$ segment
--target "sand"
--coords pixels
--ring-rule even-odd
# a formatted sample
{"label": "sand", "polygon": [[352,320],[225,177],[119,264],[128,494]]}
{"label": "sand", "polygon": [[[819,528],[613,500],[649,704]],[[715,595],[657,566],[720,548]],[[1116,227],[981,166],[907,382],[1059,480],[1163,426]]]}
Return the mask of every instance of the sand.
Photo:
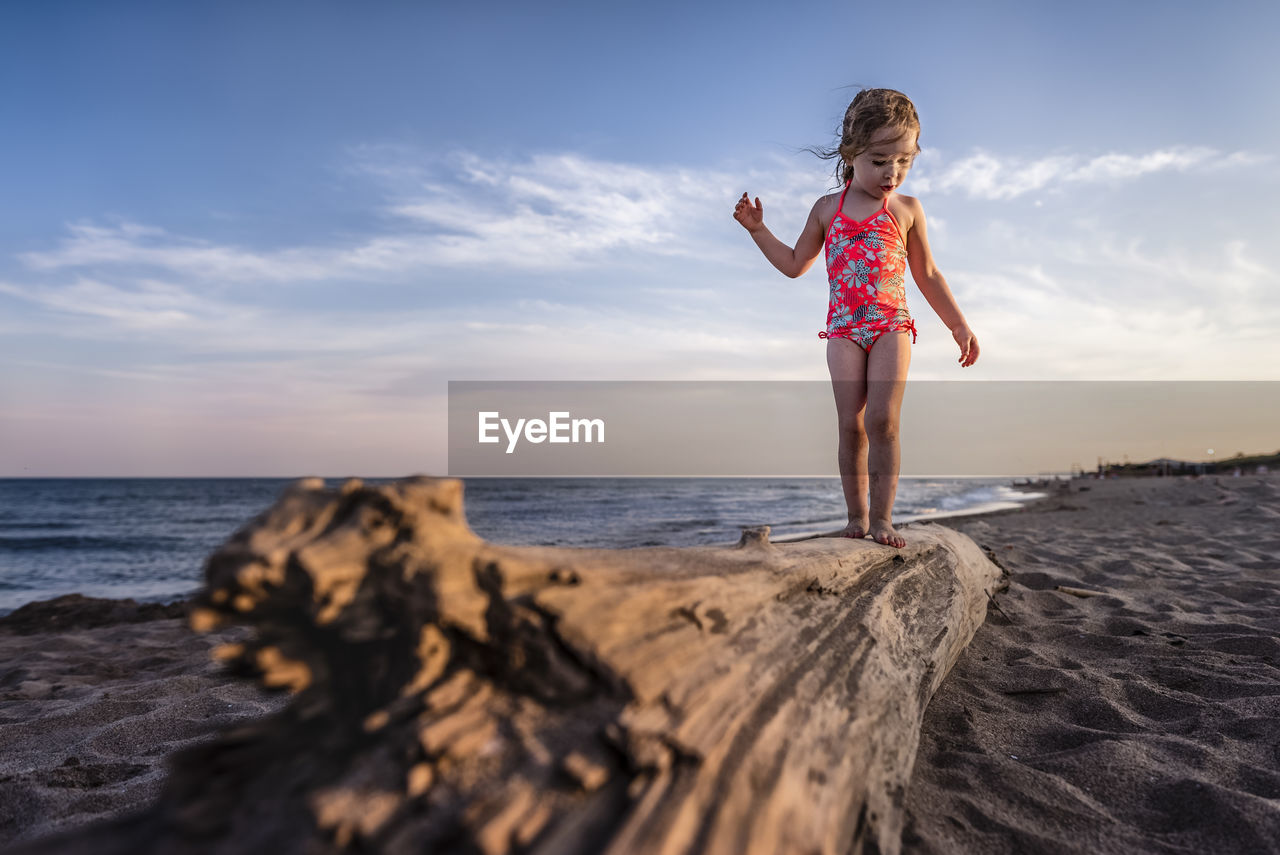
{"label": "sand", "polygon": [[[1280,852],[1280,477],[1078,481],[1027,508],[948,521],[994,553],[1012,581],[927,709],[907,805],[905,853]],[[48,605],[32,620],[0,620],[0,847],[134,810],[154,799],[164,779],[166,755],[238,720],[270,713],[288,699],[222,674],[208,654],[214,645],[241,637],[239,628],[199,637],[163,607],[65,600]],[[1058,585],[1097,593],[1085,598],[1055,590]]]}
{"label": "sand", "polygon": [[[1280,478],[1225,478],[1080,481],[1025,510],[955,522],[953,526],[992,550],[1011,575],[1011,585],[932,700],[926,712],[908,802],[904,853],[1280,853],[1280,496]],[[1056,585],[1098,591],[1103,595],[1082,598],[1054,590]]]}
{"label": "sand", "polygon": [[[185,611],[184,606],[139,606],[130,601],[96,600],[75,595],[20,609],[0,621],[0,851],[9,844],[126,813],[154,800],[167,772],[164,761],[169,752],[205,739],[234,722],[268,713],[286,703],[287,695],[268,695],[249,682],[223,675],[209,653],[216,644],[242,639],[246,630],[239,627],[201,637],[186,629],[185,619],[165,616]],[[50,631],[31,633],[41,623],[57,627]]]}

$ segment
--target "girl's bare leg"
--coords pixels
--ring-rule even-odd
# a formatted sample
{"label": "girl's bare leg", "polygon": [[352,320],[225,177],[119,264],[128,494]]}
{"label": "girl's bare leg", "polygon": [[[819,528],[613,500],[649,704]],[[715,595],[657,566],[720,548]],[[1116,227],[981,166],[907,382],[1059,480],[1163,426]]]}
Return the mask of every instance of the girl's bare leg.
{"label": "girl's bare leg", "polygon": [[856,538],[865,537],[869,530],[868,487],[868,443],[864,423],[864,411],[867,399],[867,354],[856,344],[844,338],[830,338],[827,345],[827,360],[833,386],[838,420],[838,463],[843,492],[848,512],[848,522],[843,535]]}
{"label": "girl's bare leg", "polygon": [[899,418],[909,364],[911,347],[907,331],[883,334],[875,343],[867,356],[865,428],[869,442],[870,522],[869,534],[879,543],[902,548],[906,542],[892,526],[892,514],[900,468]]}

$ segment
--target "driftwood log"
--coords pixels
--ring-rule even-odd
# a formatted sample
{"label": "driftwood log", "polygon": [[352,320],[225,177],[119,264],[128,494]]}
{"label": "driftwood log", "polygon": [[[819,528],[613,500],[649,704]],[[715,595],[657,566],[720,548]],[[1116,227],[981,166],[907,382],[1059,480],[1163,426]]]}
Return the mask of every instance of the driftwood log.
{"label": "driftwood log", "polygon": [[770,544],[766,528],[745,531],[737,547],[582,549],[501,546],[480,540],[465,524],[459,481],[415,478],[380,487],[301,481],[209,558],[204,589],[188,616],[197,632],[238,621],[256,628],[252,642],[214,651],[228,668],[295,695],[285,709],[174,755],[161,798],[145,811],[24,847],[27,853],[507,853],[897,853],[905,798],[925,705],[982,621],[1002,573],[970,539],[938,525],[913,525],[905,550],[834,537]]}

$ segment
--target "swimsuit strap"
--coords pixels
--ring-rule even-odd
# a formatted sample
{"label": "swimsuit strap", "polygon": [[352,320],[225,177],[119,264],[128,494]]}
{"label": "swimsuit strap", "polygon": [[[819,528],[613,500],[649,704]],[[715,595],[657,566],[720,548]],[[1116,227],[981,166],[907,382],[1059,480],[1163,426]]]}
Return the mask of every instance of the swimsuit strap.
{"label": "swimsuit strap", "polygon": [[826,238],[828,242],[836,220],[836,218],[841,214],[845,197],[852,182],[850,181],[846,183],[839,200],[836,211],[833,215],[829,224]]}
{"label": "swimsuit strap", "polygon": [[[838,203],[836,214],[842,213],[844,199],[851,185],[852,181],[848,181],[845,185]],[[888,211],[888,206],[892,193],[891,193],[885,197],[885,199],[880,210],[884,211]],[[835,216],[833,214],[832,222],[834,222]]]}

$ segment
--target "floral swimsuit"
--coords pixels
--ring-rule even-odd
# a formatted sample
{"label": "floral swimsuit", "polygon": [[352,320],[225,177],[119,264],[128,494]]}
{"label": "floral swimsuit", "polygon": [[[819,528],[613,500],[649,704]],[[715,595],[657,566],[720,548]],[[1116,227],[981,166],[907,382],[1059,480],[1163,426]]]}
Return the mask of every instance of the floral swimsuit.
{"label": "floral swimsuit", "polygon": [[830,287],[830,301],[826,330],[818,334],[820,338],[847,338],[869,352],[876,340],[886,332],[909,330],[915,343],[916,330],[906,305],[905,282],[907,255],[895,218],[888,209],[889,196],[880,210],[862,221],[855,222],[842,213],[844,199],[849,187],[847,183],[825,239],[826,263]]}

